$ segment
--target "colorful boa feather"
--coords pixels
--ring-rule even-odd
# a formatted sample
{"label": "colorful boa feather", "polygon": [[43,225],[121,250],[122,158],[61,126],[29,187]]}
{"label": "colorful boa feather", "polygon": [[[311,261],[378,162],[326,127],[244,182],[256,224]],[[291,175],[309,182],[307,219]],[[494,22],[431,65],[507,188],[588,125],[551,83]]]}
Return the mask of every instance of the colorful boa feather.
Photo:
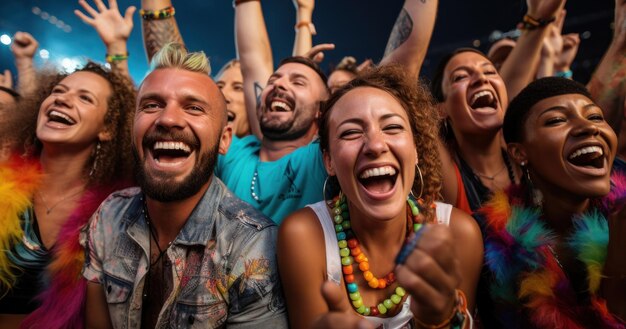
{"label": "colorful boa feather", "polygon": [[8,291],[16,283],[15,266],[10,260],[6,251],[10,250],[12,245],[21,241],[24,233],[20,225],[20,215],[32,206],[31,200],[36,189],[40,183],[43,175],[39,163],[30,159],[14,156],[7,162],[0,164],[0,228],[0,278],[0,291]]}
{"label": "colorful boa feather", "polygon": [[[504,304],[512,314],[507,313],[504,318],[516,315],[527,314],[533,327],[540,328],[585,328],[584,321],[595,323],[602,328],[626,328],[624,324],[608,312],[605,301],[595,295],[599,287],[607,251],[609,227],[605,216],[617,200],[622,200],[626,195],[626,178],[616,174],[612,178],[612,190],[609,196],[603,198],[596,208],[573,219],[575,232],[567,243],[576,253],[578,259],[586,265],[590,301],[585,305],[580,304],[567,276],[561,268],[551,248],[556,242],[555,234],[542,223],[540,209],[527,209],[522,204],[519,191],[512,189],[508,195],[504,192],[499,192],[479,211],[484,215],[487,228],[487,235],[485,241],[485,261],[493,276],[490,292],[496,303]],[[513,327],[520,327],[521,323],[505,323]]]}

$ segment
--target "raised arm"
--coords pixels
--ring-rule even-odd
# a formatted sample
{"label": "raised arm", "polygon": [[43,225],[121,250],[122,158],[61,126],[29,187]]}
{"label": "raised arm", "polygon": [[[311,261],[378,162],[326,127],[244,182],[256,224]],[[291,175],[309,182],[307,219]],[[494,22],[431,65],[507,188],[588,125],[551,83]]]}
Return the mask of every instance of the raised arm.
{"label": "raised arm", "polygon": [[173,42],[185,45],[177,24],[174,15],[174,9],[171,0],[141,0],[142,10],[142,28],[144,45],[149,63],[152,58],[165,44]]}
{"label": "raised arm", "polygon": [[315,0],[292,0],[296,9],[296,15],[295,36],[293,52],[293,56],[304,56],[312,47],[312,36],[316,34],[315,28],[312,22],[312,16],[315,4]]}
{"label": "raised arm", "polygon": [[133,22],[132,18],[137,7],[131,6],[127,8],[123,17],[118,9],[117,0],[109,0],[109,7],[108,9],[102,0],[94,0],[97,10],[92,7],[84,0],[80,0],[79,3],[88,15],[78,10],[73,11],[84,23],[94,28],[102,40],[106,48],[106,61],[111,64],[111,68],[130,78],[130,74],[128,68],[128,55],[127,42],[133,28]]}
{"label": "raised arm", "polygon": [[11,45],[11,50],[14,56],[18,76],[17,83],[17,89],[16,91],[25,96],[33,93],[36,89],[36,72],[33,59],[38,47],[38,42],[32,35],[26,32],[17,32],[13,38],[13,42]]}
{"label": "raised arm", "polygon": [[408,71],[411,76],[418,77],[427,51],[434,27],[438,3],[438,0],[405,0],[404,4],[391,32],[385,51],[384,57],[380,64],[394,63],[398,63],[404,66]]}
{"label": "raised arm", "polygon": [[527,69],[538,67],[540,59],[543,40],[549,31],[548,28],[550,22],[555,20],[557,15],[564,5],[565,0],[527,0],[527,5],[528,9],[525,18],[526,25],[521,34],[515,46],[503,64],[499,72],[505,82],[509,99],[513,98],[529,83],[534,80],[536,71]]}
{"label": "raised arm", "polygon": [[607,121],[615,131],[619,133],[620,131],[624,108],[622,100],[623,83],[626,77],[626,0],[615,0],[614,36],[611,43],[587,86],[595,100],[602,109]]}
{"label": "raised arm", "polygon": [[240,1],[235,1],[236,5],[235,10],[235,29],[237,52],[240,61],[244,84],[244,93],[246,109],[250,126],[251,133],[262,139],[262,135],[260,128],[256,111],[257,107],[257,103],[260,99],[260,95],[268,80],[273,71],[273,61],[270,43],[264,19],[260,1]]}

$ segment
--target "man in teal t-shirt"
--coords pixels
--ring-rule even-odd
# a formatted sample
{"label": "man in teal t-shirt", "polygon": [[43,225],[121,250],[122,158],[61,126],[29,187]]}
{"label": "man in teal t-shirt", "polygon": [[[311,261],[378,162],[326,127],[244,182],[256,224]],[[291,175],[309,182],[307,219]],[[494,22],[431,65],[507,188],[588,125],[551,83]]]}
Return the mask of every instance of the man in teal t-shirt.
{"label": "man in teal t-shirt", "polygon": [[260,210],[278,224],[290,213],[308,204],[323,200],[323,185],[327,176],[318,142],[315,141],[318,128],[316,120],[319,115],[320,103],[328,97],[326,78],[316,63],[305,57],[289,57],[282,61],[276,71],[270,76],[267,85],[257,99],[257,107],[258,121],[262,135],[260,140],[257,136],[248,136],[241,139],[234,138],[226,155],[219,157],[216,174],[238,197]]}

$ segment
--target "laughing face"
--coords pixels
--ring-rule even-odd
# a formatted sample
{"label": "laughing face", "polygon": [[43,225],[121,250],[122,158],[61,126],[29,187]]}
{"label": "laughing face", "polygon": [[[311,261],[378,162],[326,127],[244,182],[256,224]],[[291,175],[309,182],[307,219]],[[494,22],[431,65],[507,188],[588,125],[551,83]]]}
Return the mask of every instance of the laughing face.
{"label": "laughing face", "polygon": [[36,133],[39,140],[45,145],[59,144],[66,148],[70,146],[82,147],[95,144],[99,140],[103,141],[111,138],[105,129],[104,120],[108,107],[108,99],[112,93],[110,83],[101,76],[92,72],[80,71],[72,74],[63,79],[53,88],[50,95],[42,102],[38,116]]}
{"label": "laughing face", "polygon": [[292,140],[303,136],[312,129],[316,129],[315,120],[318,116],[320,102],[327,97],[324,83],[314,70],[303,64],[295,63],[287,63],[278,68],[269,79],[266,87],[263,91],[259,108],[257,109],[261,128],[264,137],[274,140]]}
{"label": "laughing face", "polygon": [[218,88],[208,75],[184,70],[168,68],[155,70],[145,78],[138,93],[138,103],[133,130],[133,152],[137,160],[137,178],[140,186],[149,197],[164,202],[182,200],[198,193],[204,193],[209,183],[218,153],[223,154],[228,150],[232,132],[231,126],[226,126],[226,111],[224,99]]}
{"label": "laughing face", "polygon": [[232,66],[222,72],[217,78],[216,83],[222,92],[226,101],[227,106],[228,122],[233,127],[233,133],[239,137],[243,137],[249,134],[249,125],[244,101],[243,84],[243,78],[239,64],[233,64]]}
{"label": "laughing face", "polygon": [[511,143],[511,152],[517,161],[527,161],[534,185],[545,193],[583,198],[605,196],[610,188],[609,176],[617,145],[617,137],[603,117],[602,111],[591,99],[579,94],[567,94],[544,99],[533,106],[530,110],[524,125],[523,143]]}
{"label": "laughing face", "polygon": [[449,118],[456,135],[463,134],[483,134],[487,131],[497,132],[502,126],[504,111],[508,103],[505,85],[492,63],[486,58],[476,52],[466,51],[457,54],[449,60],[445,68],[442,83],[444,99],[445,116]]}
{"label": "laughing face", "polygon": [[330,114],[328,127],[329,149],[324,155],[325,165],[330,175],[336,175],[342,190],[353,205],[369,217],[384,220],[403,215],[406,199],[414,182],[417,153],[407,113],[400,103],[390,94],[377,88],[367,87],[359,87],[350,91],[337,101]]}

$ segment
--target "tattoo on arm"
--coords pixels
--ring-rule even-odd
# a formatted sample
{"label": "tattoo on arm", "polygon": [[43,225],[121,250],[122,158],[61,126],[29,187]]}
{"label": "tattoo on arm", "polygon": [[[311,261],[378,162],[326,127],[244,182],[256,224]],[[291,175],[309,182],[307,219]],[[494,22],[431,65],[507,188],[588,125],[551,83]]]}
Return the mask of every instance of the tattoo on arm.
{"label": "tattoo on arm", "polygon": [[254,90],[256,101],[256,106],[257,108],[260,106],[261,100],[261,96],[263,89],[259,82],[254,82]]}
{"label": "tattoo on arm", "polygon": [[144,41],[149,60],[167,43],[174,42],[184,44],[181,36],[177,28],[176,21],[171,18],[170,19],[158,20],[143,20],[144,36]]}
{"label": "tattoo on arm", "polygon": [[[385,56],[389,54],[399,47],[405,42],[407,41],[413,29],[413,21],[408,12],[403,8],[396,21],[392,30],[385,52]],[[423,2],[426,0],[420,0]]]}

